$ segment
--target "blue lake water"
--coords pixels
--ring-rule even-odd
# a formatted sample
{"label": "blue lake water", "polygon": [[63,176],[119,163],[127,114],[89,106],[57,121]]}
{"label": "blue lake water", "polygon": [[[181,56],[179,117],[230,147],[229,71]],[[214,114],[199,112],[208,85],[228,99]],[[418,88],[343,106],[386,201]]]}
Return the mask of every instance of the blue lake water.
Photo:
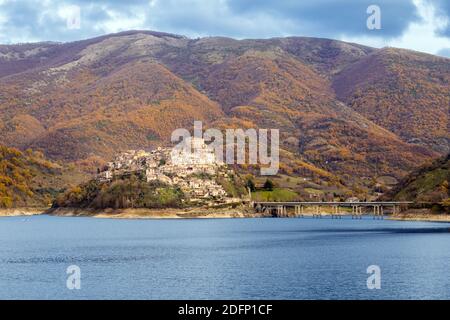
{"label": "blue lake water", "polygon": [[[123,220],[36,216],[32,217],[0,217],[0,299],[450,299],[450,224],[375,220],[368,217],[362,220],[341,219],[213,219],[181,220]],[[68,290],[66,268],[71,265],[78,265],[81,271],[81,290]],[[369,275],[366,271],[371,264],[381,268],[381,289],[368,290],[366,282]]]}

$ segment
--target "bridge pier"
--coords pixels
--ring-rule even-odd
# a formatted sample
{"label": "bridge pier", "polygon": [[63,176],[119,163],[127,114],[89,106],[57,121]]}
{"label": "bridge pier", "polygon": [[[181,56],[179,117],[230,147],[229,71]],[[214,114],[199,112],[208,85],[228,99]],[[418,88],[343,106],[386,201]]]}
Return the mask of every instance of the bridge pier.
{"label": "bridge pier", "polygon": [[286,217],[288,216],[286,206],[280,205],[276,207],[277,217]]}
{"label": "bridge pier", "polygon": [[353,205],[355,206],[352,206],[352,219],[362,219],[362,207],[357,205]]}
{"label": "bridge pier", "polygon": [[383,219],[384,217],[384,211],[383,206],[379,205],[375,205],[374,208],[374,219]]}
{"label": "bridge pier", "polygon": [[313,218],[314,217],[319,218],[323,217],[322,216],[320,212],[320,207],[321,206],[317,205],[314,208]]}
{"label": "bridge pier", "polygon": [[374,202],[336,202],[331,202],[254,202],[252,205],[256,212],[261,212],[267,215],[282,217],[292,216],[291,208],[294,207],[295,216],[300,217],[304,217],[305,207],[308,208],[308,212],[312,211],[312,218],[321,218],[322,216],[321,209],[325,207],[330,209],[332,219],[342,218],[343,213],[342,208],[351,208],[352,212],[351,213],[352,219],[362,219],[363,211],[363,206],[366,213],[371,214],[370,211],[373,207],[373,219],[384,219],[385,208],[388,208],[389,213],[397,214],[408,205],[413,202],[376,201]]}
{"label": "bridge pier", "polygon": [[340,209],[339,211],[340,207],[338,206],[332,206],[332,219],[336,218],[337,219],[341,219],[342,217],[342,215],[340,213]]}
{"label": "bridge pier", "polygon": [[303,217],[303,206],[296,206],[298,205],[294,206],[295,210],[295,216],[298,217]]}
{"label": "bridge pier", "polygon": [[400,212],[399,208],[395,205],[393,207],[393,213],[394,215],[399,213]]}

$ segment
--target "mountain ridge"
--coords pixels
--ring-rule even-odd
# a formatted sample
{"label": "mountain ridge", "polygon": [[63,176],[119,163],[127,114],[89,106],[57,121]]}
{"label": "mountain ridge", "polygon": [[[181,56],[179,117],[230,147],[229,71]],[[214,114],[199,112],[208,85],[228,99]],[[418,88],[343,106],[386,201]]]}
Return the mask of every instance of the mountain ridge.
{"label": "mountain ridge", "polygon": [[[50,158],[56,160],[79,161],[98,156],[108,159],[117,151],[129,148],[150,148],[167,143],[170,132],[179,127],[191,128],[194,120],[203,120],[206,126],[226,127],[244,124],[251,127],[279,128],[281,132],[284,171],[296,172],[299,161],[319,170],[327,171],[343,182],[352,184],[354,179],[386,174],[400,178],[415,167],[446,152],[450,140],[445,128],[448,123],[448,74],[450,59],[422,55],[402,49],[377,49],[330,39],[299,37],[236,40],[231,38],[215,37],[192,39],[172,34],[148,31],[128,31],[74,42],[57,44],[52,43],[0,46],[0,132],[3,144],[14,147],[40,149]],[[379,59],[389,62],[391,73],[380,73]],[[411,83],[420,83],[422,88],[415,89],[421,100],[418,104]],[[397,74],[401,80],[395,88],[388,78]],[[368,70],[363,61],[373,62],[374,68]],[[408,127],[408,122],[416,127],[416,133]],[[423,107],[428,104],[434,108],[430,111]],[[359,179],[358,183],[367,187],[367,183]],[[367,86],[367,79],[372,79],[371,87]],[[432,122],[439,119],[438,127]],[[409,81],[404,75],[413,77]]]}

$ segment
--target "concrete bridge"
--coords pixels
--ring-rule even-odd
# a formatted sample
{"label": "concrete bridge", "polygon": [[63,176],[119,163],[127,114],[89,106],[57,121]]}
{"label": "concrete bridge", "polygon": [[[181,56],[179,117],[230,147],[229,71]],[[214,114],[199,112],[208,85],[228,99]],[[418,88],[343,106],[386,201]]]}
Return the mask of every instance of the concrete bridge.
{"label": "concrete bridge", "polygon": [[349,210],[345,210],[351,207],[351,215],[352,219],[361,219],[363,215],[373,215],[374,219],[383,219],[385,213],[390,213],[395,214],[408,207],[412,202],[390,201],[375,201],[373,202],[254,202],[253,206],[257,212],[263,213],[267,213],[281,217],[295,216],[298,217],[304,217],[307,210],[316,218],[321,218],[324,213],[322,209],[329,209],[329,215],[333,218],[340,218],[344,215],[349,215]]}

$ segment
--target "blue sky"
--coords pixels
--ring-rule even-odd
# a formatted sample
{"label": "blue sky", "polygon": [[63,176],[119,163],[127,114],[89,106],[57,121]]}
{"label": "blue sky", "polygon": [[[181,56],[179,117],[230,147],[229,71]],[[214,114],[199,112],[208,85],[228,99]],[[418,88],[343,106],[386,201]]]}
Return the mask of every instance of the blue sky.
{"label": "blue sky", "polygon": [[[80,0],[0,0],[0,44],[23,42],[50,41],[74,41],[104,34],[134,29],[145,29],[169,32],[193,37],[212,36],[227,36],[237,38],[265,38],[283,36],[301,36],[324,37],[356,42],[376,47],[392,46],[406,48],[450,57],[450,0],[275,0],[98,0],[94,1]],[[378,5],[381,11],[381,30],[369,30],[366,25],[366,21],[369,16],[366,11],[370,5]],[[67,21],[77,15],[79,9],[80,22],[68,27]]]}

